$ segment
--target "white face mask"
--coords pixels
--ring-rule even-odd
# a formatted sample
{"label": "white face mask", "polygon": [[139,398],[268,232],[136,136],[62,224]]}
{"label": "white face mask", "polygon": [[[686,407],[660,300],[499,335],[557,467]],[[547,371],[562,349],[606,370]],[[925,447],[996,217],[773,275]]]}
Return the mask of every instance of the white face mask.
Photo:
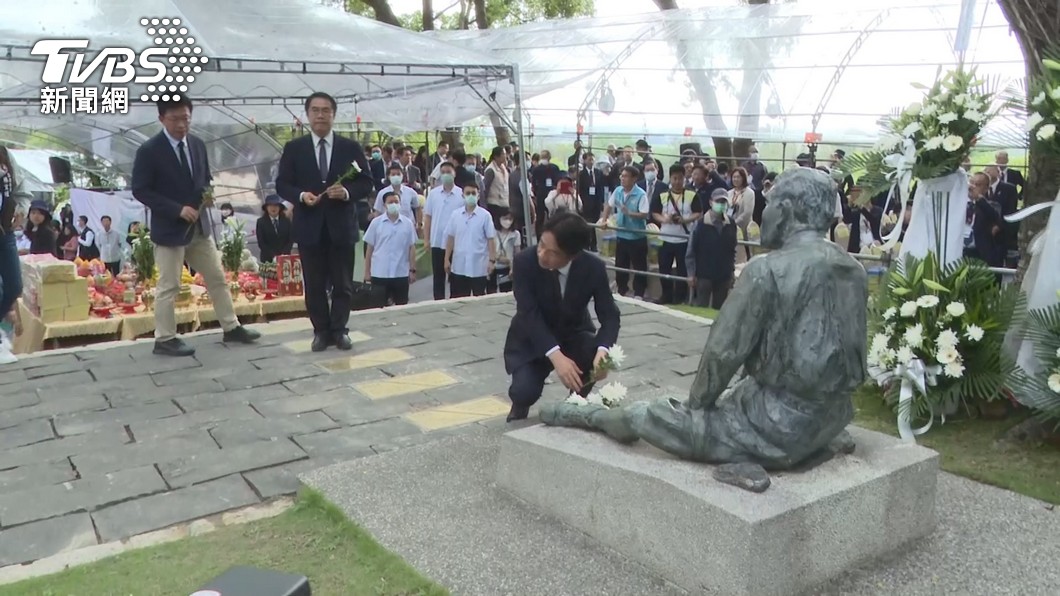
{"label": "white face mask", "polygon": [[388,214],[392,216],[399,214],[400,210],[400,203],[387,203],[386,208]]}
{"label": "white face mask", "polygon": [[540,161],[541,164],[547,165],[550,163],[550,159],[548,158],[542,158]]}
{"label": "white face mask", "polygon": [[644,172],[645,180],[648,182],[654,182],[656,179],[657,173],[654,171],[650,170]]}
{"label": "white face mask", "polygon": [[389,180],[392,185],[396,187],[400,185],[401,185],[402,181],[403,181],[403,177],[399,175],[395,175],[390,177]]}
{"label": "white face mask", "polygon": [[510,228],[512,225],[513,221],[510,219],[501,219],[500,222],[501,227],[506,230]]}

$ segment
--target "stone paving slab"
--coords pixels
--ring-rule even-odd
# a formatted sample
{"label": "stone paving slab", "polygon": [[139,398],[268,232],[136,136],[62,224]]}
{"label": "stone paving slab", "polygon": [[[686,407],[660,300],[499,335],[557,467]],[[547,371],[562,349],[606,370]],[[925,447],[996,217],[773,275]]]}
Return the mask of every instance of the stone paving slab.
{"label": "stone paving slab", "polygon": [[[13,366],[0,368],[0,564],[30,561],[85,543],[121,539],[297,492],[298,474],[343,461],[409,448],[449,437],[503,433],[508,381],[500,354],[514,305],[509,295],[354,312],[349,323],[355,343],[353,351],[310,353],[311,327],[305,318],[255,326],[266,333],[259,346],[225,346],[216,331],[184,336],[197,350],[195,357],[176,359],[154,356],[150,339],[27,356]],[[677,387],[691,379],[683,376],[702,347],[705,321],[688,319],[646,304],[623,301],[625,348],[635,366],[613,378],[639,393],[655,396],[667,380]],[[546,401],[565,398],[561,385],[546,385]],[[687,341],[678,329],[695,330]],[[26,541],[24,552],[14,548],[17,541]]]}

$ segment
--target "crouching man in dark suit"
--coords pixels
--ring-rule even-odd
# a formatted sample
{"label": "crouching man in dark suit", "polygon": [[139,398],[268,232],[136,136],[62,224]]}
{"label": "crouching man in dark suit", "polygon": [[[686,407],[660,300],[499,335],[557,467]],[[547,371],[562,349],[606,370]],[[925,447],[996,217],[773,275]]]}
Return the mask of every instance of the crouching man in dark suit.
{"label": "crouching man in dark suit", "polygon": [[[521,251],[513,260],[512,273],[516,311],[508,332],[504,348],[506,372],[512,376],[509,394],[512,404],[508,422],[527,418],[530,407],[540,399],[546,379],[554,369],[567,389],[584,397],[590,393],[594,381],[602,380],[604,373],[599,366],[617,340],[620,326],[620,312],[615,303],[604,263],[593,255],[586,253],[593,231],[578,214],[561,212],[547,221],[535,251]],[[594,302],[600,329],[594,327],[588,311],[590,299]]]}

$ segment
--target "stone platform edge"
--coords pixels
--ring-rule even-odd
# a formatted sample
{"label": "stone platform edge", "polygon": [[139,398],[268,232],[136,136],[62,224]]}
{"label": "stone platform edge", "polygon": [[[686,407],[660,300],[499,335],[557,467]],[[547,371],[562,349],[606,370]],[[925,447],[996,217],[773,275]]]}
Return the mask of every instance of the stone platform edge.
{"label": "stone platform edge", "polygon": [[601,435],[580,430],[537,426],[506,433],[501,442],[496,478],[497,486],[538,510],[584,533],[692,592],[759,595],[803,593],[860,564],[888,554],[934,530],[939,455],[929,449],[857,427],[847,427],[858,446],[853,455],[838,457],[807,472],[771,474],[773,484],[765,494],[753,494],[712,479],[711,466],[678,460],[644,444],[621,446]]}

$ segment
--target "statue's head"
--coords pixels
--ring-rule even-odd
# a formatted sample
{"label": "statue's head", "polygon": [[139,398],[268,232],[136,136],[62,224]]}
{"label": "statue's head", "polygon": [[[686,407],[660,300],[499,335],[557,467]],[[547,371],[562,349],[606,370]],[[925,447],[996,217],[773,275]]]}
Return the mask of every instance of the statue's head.
{"label": "statue's head", "polygon": [[813,169],[800,167],[786,171],[776,178],[773,189],[769,194],[767,206],[763,212],[760,239],[763,247],[773,249],[780,248],[792,234],[804,231],[813,231],[823,237],[830,227],[835,215],[835,208],[837,197],[835,186],[828,175]]}

